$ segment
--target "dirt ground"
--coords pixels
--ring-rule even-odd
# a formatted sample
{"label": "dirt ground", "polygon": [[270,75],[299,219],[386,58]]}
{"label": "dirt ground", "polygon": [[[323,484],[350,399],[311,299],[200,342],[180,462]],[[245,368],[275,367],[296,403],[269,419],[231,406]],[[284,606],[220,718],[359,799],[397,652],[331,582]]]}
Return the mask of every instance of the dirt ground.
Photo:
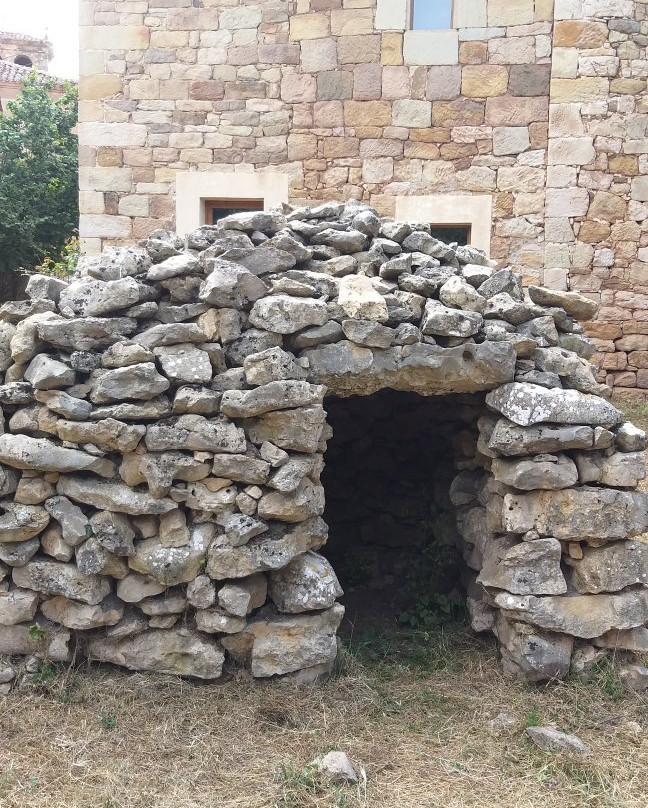
{"label": "dirt ground", "polygon": [[[107,666],[43,667],[35,681],[0,700],[0,807],[5,808],[361,808],[648,808],[648,695],[625,694],[612,666],[604,663],[588,676],[543,686],[526,685],[503,677],[494,643],[458,627],[435,633],[397,631],[388,627],[366,634],[350,633],[335,676],[321,685],[299,689],[287,682],[262,683],[233,671],[219,684],[199,684],[168,677],[131,674]],[[543,752],[530,743],[524,728],[547,723],[578,735],[593,751],[589,758]],[[334,748],[346,751],[361,772],[358,785],[330,785],[319,780],[311,761]],[[487,723],[504,711],[515,721],[511,728],[497,733]],[[648,427],[648,407],[633,407],[629,415],[639,424]]]}

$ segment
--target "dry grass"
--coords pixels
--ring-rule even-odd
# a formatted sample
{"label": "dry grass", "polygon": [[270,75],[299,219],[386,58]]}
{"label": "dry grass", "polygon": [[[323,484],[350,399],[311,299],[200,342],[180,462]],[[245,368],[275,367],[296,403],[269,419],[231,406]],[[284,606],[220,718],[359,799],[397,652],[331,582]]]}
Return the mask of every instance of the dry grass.
{"label": "dry grass", "polygon": [[[626,726],[627,721],[647,721],[647,698],[622,694],[611,670],[601,669],[590,682],[568,682],[540,688],[509,681],[500,671],[494,647],[459,629],[447,636],[416,635],[391,641],[383,636],[344,654],[343,671],[321,686],[298,689],[286,682],[258,683],[237,672],[223,683],[201,685],[166,677],[127,674],[105,666],[63,672],[49,684],[18,689],[0,704],[0,804],[5,808],[286,808],[395,808],[454,808],[494,806],[501,808],[597,807],[646,808],[648,788],[648,739],[642,743]],[[576,733],[594,749],[593,757],[583,760],[544,753],[529,744],[524,733],[525,725],[547,722]],[[367,772],[367,788],[323,786],[308,765],[314,757],[333,748],[342,748]],[[515,718],[518,726],[500,734],[489,732],[487,722],[503,710]]]}
{"label": "dry grass", "polygon": [[[494,645],[459,629],[447,635],[376,635],[345,650],[340,673],[320,686],[298,689],[286,682],[256,683],[238,671],[220,684],[197,684],[169,677],[130,674],[105,666],[63,670],[50,683],[20,688],[0,703],[0,807],[5,808],[362,808],[648,808],[648,739],[634,733],[628,721],[648,726],[648,696],[623,694],[612,668],[603,666],[587,681],[570,681],[543,687],[528,686],[503,677]],[[523,728],[534,723],[551,723],[584,739],[593,749],[593,757],[581,759],[541,752],[528,742]],[[367,771],[366,786],[323,786],[309,765],[317,755],[340,747]],[[490,732],[486,723],[502,711],[516,718],[516,727],[499,734]],[[648,428],[648,404],[627,406],[628,416],[641,427]]]}

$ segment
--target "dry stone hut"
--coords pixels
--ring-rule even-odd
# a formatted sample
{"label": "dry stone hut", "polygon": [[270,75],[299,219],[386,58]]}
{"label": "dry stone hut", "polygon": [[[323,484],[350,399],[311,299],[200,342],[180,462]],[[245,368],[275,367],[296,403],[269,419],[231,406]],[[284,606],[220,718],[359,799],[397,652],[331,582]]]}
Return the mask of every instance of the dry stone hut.
{"label": "dry stone hut", "polygon": [[110,248],[87,260],[71,283],[36,275],[28,283],[29,300],[2,305],[0,335],[4,435],[0,435],[0,649],[9,681],[22,654],[66,661],[73,654],[129,667],[213,679],[220,677],[226,657],[260,677],[291,674],[308,680],[329,669],[336,655],[336,634],[342,618],[341,588],[327,553],[327,520],[332,526],[332,557],[344,559],[362,547],[399,587],[406,579],[402,559],[411,549],[422,521],[461,555],[460,571],[473,627],[496,633],[505,668],[534,681],[560,677],[609,649],[648,650],[648,545],[640,539],[648,528],[648,494],[639,492],[646,438],[607,400],[588,360],[593,350],[577,320],[594,316],[594,302],[576,293],[529,287],[510,269],[497,270],[480,249],[443,243],[431,235],[429,225],[383,219],[365,204],[328,202],[317,207],[234,214],[182,237],[158,230],[137,247]]}

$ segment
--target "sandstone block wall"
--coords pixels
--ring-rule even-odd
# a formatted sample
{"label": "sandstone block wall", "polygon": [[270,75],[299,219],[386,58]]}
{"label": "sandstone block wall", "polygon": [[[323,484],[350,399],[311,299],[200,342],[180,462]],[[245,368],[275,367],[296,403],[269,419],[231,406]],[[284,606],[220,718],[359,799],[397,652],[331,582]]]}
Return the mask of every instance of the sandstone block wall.
{"label": "sandstone block wall", "polygon": [[481,0],[456,2],[456,30],[436,32],[408,31],[404,0],[201,0],[81,0],[81,233],[89,250],[136,241],[158,227],[174,227],[176,172],[279,171],[289,176],[291,201],[359,198],[392,216],[401,197],[442,194],[488,195],[493,200],[491,254],[502,266],[511,265],[529,281],[581,291],[603,305],[589,332],[597,341],[600,379],[627,397],[643,395],[648,386],[646,315],[647,195],[644,179],[646,147],[646,5],[638,0]]}
{"label": "sandstone block wall", "polygon": [[648,530],[648,494],[638,492],[647,440],[606,398],[587,360],[593,350],[576,319],[592,318],[597,304],[581,294],[523,285],[511,269],[497,270],[479,249],[448,246],[429,235],[430,225],[383,220],[369,207],[353,202],[231,216],[182,238],[157,230],[139,247],[109,249],[84,263],[70,284],[44,275],[30,278],[27,299],[0,307],[2,433],[0,439],[0,647],[5,690],[26,655],[61,660],[85,656],[129,667],[213,679],[221,675],[225,654],[259,678],[293,673],[307,679],[329,669],[336,656],[336,631],[343,614],[337,577],[326,557],[325,491],[319,479],[331,430],[326,421],[326,395],[344,397],[391,389],[425,395],[470,394],[469,419],[458,427],[471,433],[454,444],[456,476],[449,489],[466,569],[468,604],[475,630],[496,632],[506,667],[533,681],[566,676],[574,659],[586,665],[611,647],[628,652],[648,649],[648,546],[638,538]]}

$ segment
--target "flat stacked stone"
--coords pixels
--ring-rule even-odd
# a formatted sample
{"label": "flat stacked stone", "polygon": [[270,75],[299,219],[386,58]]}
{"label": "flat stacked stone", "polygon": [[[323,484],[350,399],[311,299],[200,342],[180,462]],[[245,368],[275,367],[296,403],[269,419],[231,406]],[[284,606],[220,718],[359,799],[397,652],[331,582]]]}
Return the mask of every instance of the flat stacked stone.
{"label": "flat stacked stone", "polygon": [[424,224],[386,220],[364,204],[330,202],[318,207],[236,214],[183,238],[159,230],[137,247],[108,249],[98,257],[83,259],[77,276],[65,285],[33,277],[26,302],[0,307],[0,320],[16,324],[4,333],[2,349],[10,359],[0,386],[4,431],[0,436],[0,654],[68,659],[73,634],[80,654],[128,667],[211,679],[220,676],[226,653],[260,677],[297,673],[312,677],[330,668],[336,655],[335,635],[343,614],[335,572],[319,551],[327,540],[321,472],[329,431],[323,397],[365,395],[387,388],[426,395],[471,394],[481,411],[475,452],[457,459],[459,473],[451,489],[470,578],[469,603],[476,629],[496,632],[506,665],[537,681],[567,674],[574,646],[605,644],[615,631],[619,646],[635,650],[648,617],[647,558],[640,536],[648,529],[648,495],[637,491],[646,439],[609,402],[586,359],[591,349],[574,317],[592,303],[579,295],[522,288],[521,279],[509,269],[496,271],[482,251],[438,242]]}

